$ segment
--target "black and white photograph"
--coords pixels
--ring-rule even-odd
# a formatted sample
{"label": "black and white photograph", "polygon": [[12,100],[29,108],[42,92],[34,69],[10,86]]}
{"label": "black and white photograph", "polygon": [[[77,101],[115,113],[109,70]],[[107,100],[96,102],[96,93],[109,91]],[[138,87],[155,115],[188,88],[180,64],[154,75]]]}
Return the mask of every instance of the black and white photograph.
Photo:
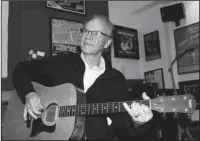
{"label": "black and white photograph", "polygon": [[137,30],[119,26],[116,25],[115,27],[114,38],[114,49],[115,57],[120,58],[139,59],[139,55],[138,38],[138,34]]}
{"label": "black and white photograph", "polygon": [[177,60],[178,70],[179,75],[180,74],[184,74],[189,73],[199,72],[199,23],[200,22],[196,23],[179,28],[175,30],[174,31],[175,42],[176,50],[176,55],[181,57]]}
{"label": "black and white photograph", "polygon": [[65,0],[63,1],[46,1],[46,5],[49,9],[50,8],[58,10],[70,12],[72,13],[85,15],[86,13],[86,7],[85,3],[87,2],[83,1],[75,1]]}
{"label": "black and white photograph", "polygon": [[158,69],[153,70],[145,72],[144,71],[145,82],[148,83],[157,83],[159,89],[164,89],[165,87],[164,81],[163,70],[164,69],[160,68]]}
{"label": "black and white photograph", "polygon": [[154,31],[150,33],[144,35],[144,39],[145,53],[146,61],[154,60],[157,59],[161,58],[160,45],[159,35],[159,31]]}
{"label": "black and white photograph", "polygon": [[191,80],[189,81],[183,81],[179,82],[179,87],[182,93],[185,94],[190,94],[194,95],[196,100],[198,101],[195,101],[199,104],[197,105],[199,109],[200,104],[199,106],[200,100],[200,96],[199,94],[200,90],[199,92],[200,88],[200,81],[198,80]]}
{"label": "black and white photograph", "polygon": [[98,1],[21,1],[7,1],[3,0],[0,7],[1,13],[1,83],[1,139],[10,141],[23,140],[86,140],[100,140],[163,141],[179,140],[177,141],[199,140],[199,49],[199,1]]}

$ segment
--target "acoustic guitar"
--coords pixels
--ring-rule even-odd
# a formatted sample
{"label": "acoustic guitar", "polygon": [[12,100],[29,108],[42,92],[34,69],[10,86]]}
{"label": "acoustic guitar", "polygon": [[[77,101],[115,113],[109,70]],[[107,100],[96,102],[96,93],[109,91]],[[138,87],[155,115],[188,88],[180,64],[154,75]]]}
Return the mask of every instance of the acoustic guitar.
{"label": "acoustic guitar", "polygon": [[[78,140],[82,138],[85,126],[85,116],[91,115],[96,115],[121,112],[126,112],[123,106],[123,102],[127,102],[129,107],[133,101],[121,101],[117,102],[97,103],[86,103],[85,99],[85,95],[82,90],[78,89],[73,84],[67,83],[53,87],[47,87],[39,84],[35,82],[32,82],[34,88],[41,100],[42,105],[44,109],[41,115],[41,117],[36,120],[29,118],[26,123],[23,118],[24,105],[19,98],[16,92],[14,91],[13,95],[9,101],[7,110],[5,116],[4,126],[2,134],[2,139],[5,140],[67,140],[71,139],[74,140]],[[161,113],[169,113],[167,112],[192,114],[195,110],[196,102],[192,95],[186,94],[188,95],[164,96],[158,96],[157,98],[149,100],[135,100],[150,107],[151,109]]]}

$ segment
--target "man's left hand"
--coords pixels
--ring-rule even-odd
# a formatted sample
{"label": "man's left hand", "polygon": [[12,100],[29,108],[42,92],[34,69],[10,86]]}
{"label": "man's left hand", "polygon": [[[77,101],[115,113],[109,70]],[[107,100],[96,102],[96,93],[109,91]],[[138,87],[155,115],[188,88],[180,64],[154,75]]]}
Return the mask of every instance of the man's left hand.
{"label": "man's left hand", "polygon": [[[133,102],[130,107],[129,107],[127,103],[123,103],[124,107],[131,117],[132,117],[133,121],[139,124],[142,124],[147,122],[152,119],[153,115],[153,114],[150,108],[147,106],[143,104],[138,104],[140,103]],[[143,99],[146,100],[151,99],[146,95],[145,91],[142,95]]]}

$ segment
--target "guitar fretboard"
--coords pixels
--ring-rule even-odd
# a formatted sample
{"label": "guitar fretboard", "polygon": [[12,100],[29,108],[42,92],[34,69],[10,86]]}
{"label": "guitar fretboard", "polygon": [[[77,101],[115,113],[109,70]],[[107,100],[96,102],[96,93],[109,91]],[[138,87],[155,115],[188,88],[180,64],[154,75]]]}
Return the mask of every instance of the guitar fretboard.
{"label": "guitar fretboard", "polygon": [[[104,114],[115,113],[124,112],[126,111],[123,105],[124,102],[126,102],[128,104],[129,108],[133,101],[124,101],[122,102],[115,102],[99,103],[81,104],[80,105],[60,106],[59,113],[59,117],[77,116],[95,115]],[[150,106],[150,100],[137,100],[135,101],[145,105]]]}

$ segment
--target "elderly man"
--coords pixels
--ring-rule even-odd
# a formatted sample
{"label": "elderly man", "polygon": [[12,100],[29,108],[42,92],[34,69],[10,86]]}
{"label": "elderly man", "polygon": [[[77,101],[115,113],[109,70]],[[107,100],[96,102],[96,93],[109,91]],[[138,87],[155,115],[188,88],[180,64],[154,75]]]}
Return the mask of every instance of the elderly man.
{"label": "elderly man", "polygon": [[[82,34],[81,47],[81,55],[69,53],[65,55],[60,55],[52,57],[48,57],[40,60],[35,60],[28,63],[19,63],[16,67],[14,74],[13,83],[21,99],[25,101],[24,117],[25,121],[28,113],[36,120],[41,113],[42,105],[39,97],[35,91],[31,82],[34,81],[47,86],[54,86],[66,83],[71,83],[75,86],[83,90],[86,94],[86,103],[94,103],[115,101],[130,100],[131,96],[128,95],[125,77],[118,71],[109,65],[102,56],[103,50],[109,47],[112,42],[113,26],[111,22],[104,16],[100,15],[95,15],[84,24],[84,28],[81,30]],[[85,120],[85,131],[82,139],[90,140],[101,139],[130,139],[132,130],[138,129],[150,120],[153,115],[151,110],[145,105],[134,102],[130,105],[123,103],[124,107],[127,111],[126,113],[100,116],[88,116]],[[144,92],[143,97],[145,99],[150,99]]]}

